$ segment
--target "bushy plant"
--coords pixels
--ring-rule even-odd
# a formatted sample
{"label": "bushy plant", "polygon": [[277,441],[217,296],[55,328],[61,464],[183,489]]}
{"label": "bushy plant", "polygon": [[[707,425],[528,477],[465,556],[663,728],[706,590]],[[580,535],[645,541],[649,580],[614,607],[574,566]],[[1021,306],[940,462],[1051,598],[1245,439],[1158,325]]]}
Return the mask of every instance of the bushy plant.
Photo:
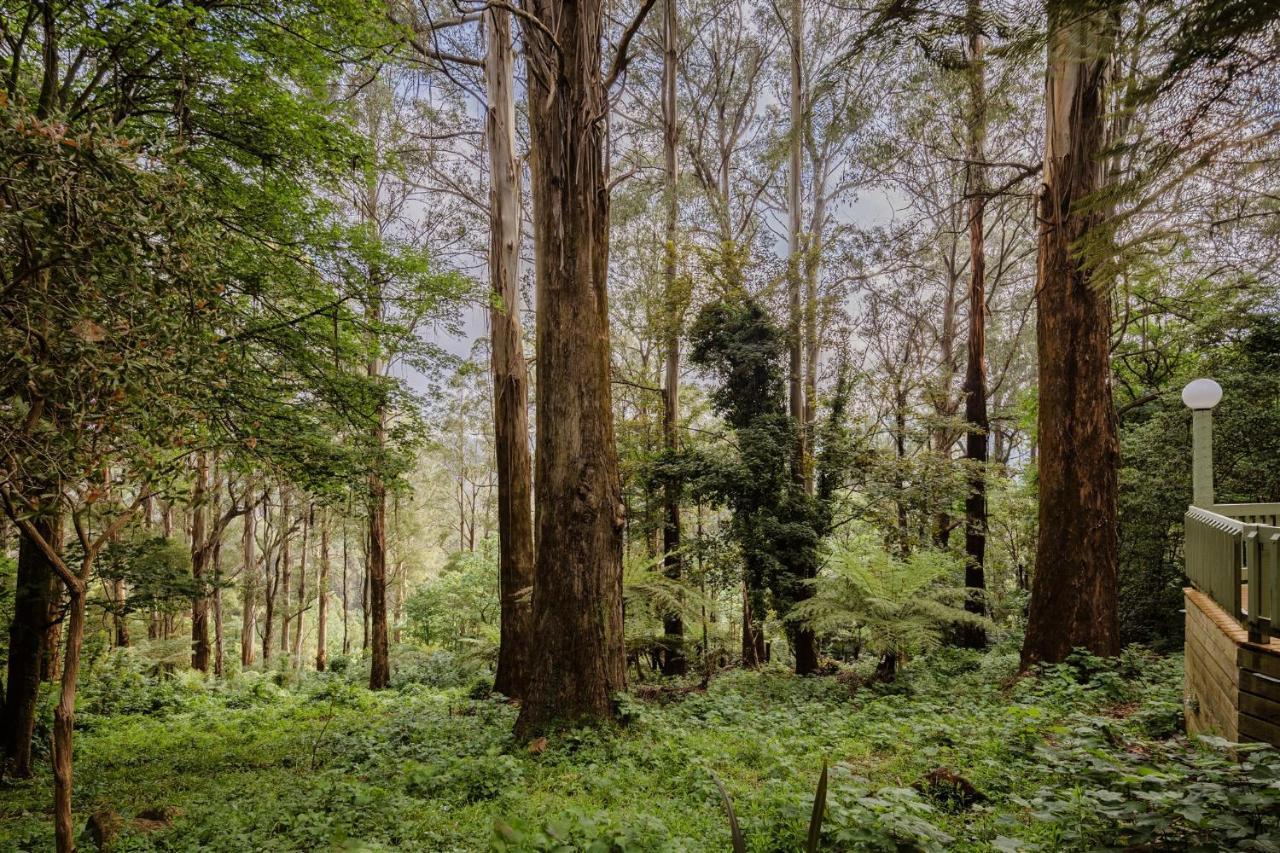
{"label": "bushy plant", "polygon": [[871,650],[881,656],[880,676],[890,681],[896,674],[896,663],[910,655],[931,651],[940,646],[947,630],[957,625],[972,625],[989,628],[988,621],[962,609],[963,591],[956,582],[962,570],[959,558],[947,552],[919,550],[902,560],[890,554],[870,536],[860,536],[830,544],[824,568],[814,583],[815,595],[792,609],[787,618],[804,622],[821,635],[858,630]]}
{"label": "bushy plant", "polygon": [[496,538],[490,537],[481,541],[477,550],[458,552],[449,557],[438,576],[419,587],[405,601],[408,636],[421,645],[457,651],[477,643],[496,647],[498,636],[499,601],[498,588],[498,563]]}

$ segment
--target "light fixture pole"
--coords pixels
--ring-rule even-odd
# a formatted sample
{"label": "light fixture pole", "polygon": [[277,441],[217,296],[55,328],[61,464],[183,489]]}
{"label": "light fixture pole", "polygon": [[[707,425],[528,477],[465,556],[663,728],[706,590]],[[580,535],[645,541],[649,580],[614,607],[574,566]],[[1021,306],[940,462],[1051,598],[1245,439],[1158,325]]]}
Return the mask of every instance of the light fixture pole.
{"label": "light fixture pole", "polygon": [[1212,411],[1222,398],[1222,388],[1213,379],[1201,378],[1188,383],[1182,391],[1182,400],[1192,411],[1192,452],[1193,506],[1209,509],[1214,503],[1212,429]]}

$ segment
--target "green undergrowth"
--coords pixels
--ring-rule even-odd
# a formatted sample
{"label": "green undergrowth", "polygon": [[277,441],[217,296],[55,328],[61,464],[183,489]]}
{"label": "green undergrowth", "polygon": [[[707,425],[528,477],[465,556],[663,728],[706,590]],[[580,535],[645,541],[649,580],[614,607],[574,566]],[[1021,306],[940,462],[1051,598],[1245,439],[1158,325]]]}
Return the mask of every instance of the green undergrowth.
{"label": "green undergrowth", "polygon": [[[395,689],[375,694],[355,685],[357,666],[287,686],[287,677],[248,673],[216,686],[191,677],[150,677],[126,655],[111,659],[92,674],[85,688],[76,746],[76,821],[107,807],[127,816],[163,805],[182,810],[170,830],[120,838],[116,850],[729,850],[730,833],[716,777],[729,793],[750,851],[801,850],[821,767],[830,766],[821,848],[831,850],[1280,849],[1280,757],[1268,749],[1234,749],[1221,742],[1181,737],[1181,659],[1131,650],[1113,662],[1082,656],[1031,677],[1015,678],[1016,656],[1006,648],[983,654],[947,651],[911,663],[895,686],[866,687],[849,677],[797,678],[781,671],[723,673],[708,688],[642,700],[620,696],[621,725],[617,729],[572,731],[551,736],[541,753],[510,738],[517,708],[478,688],[479,672],[467,660],[419,655],[405,659]],[[50,775],[44,765],[37,780],[0,787],[0,849],[50,849]]]}

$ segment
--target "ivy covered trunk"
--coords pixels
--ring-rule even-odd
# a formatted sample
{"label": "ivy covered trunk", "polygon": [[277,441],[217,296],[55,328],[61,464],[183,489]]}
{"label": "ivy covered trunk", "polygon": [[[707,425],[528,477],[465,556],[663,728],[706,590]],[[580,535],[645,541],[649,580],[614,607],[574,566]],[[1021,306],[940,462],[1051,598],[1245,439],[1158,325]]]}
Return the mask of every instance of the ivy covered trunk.
{"label": "ivy covered trunk", "polygon": [[1077,646],[1101,655],[1118,654],[1117,581],[1117,421],[1113,402],[1110,357],[1110,286],[1098,273],[1097,261],[1105,254],[1105,206],[1097,203],[1106,172],[1108,87],[1119,14],[1103,8],[1084,12],[1073,3],[1057,2],[1050,5],[1044,186],[1040,202],[1039,275],[1037,293],[1039,488],[1039,535],[1028,623],[1021,664],[1062,661]]}
{"label": "ivy covered trunk", "polygon": [[528,376],[520,318],[518,280],[521,231],[520,175],[515,153],[515,108],[512,52],[509,12],[490,8],[485,17],[487,48],[485,64],[488,100],[486,126],[490,172],[490,281],[496,301],[490,311],[492,368],[494,388],[494,429],[498,490],[498,523],[500,546],[500,643],[494,690],[508,696],[522,697],[527,678],[528,654],[534,642],[528,589],[533,585],[534,557],[532,509],[532,476],[528,442]]}
{"label": "ivy covered trunk", "polygon": [[624,514],[613,426],[607,282],[609,200],[602,145],[608,103],[600,68],[603,12],[600,0],[524,0],[524,10],[541,25],[525,27],[530,109],[537,297],[536,555],[533,599],[534,643],[530,675],[516,731],[526,735],[558,722],[586,722],[613,717],[612,696],[625,688],[621,566]]}

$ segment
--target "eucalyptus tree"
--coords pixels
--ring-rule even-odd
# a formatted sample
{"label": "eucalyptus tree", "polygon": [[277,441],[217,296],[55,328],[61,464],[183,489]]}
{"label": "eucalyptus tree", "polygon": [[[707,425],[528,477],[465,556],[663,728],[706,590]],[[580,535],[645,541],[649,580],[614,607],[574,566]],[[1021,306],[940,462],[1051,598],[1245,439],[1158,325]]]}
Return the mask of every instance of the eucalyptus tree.
{"label": "eucalyptus tree", "polygon": [[531,159],[537,301],[536,554],[533,592],[534,652],[517,730],[530,733],[556,722],[612,718],[612,695],[625,686],[621,581],[621,534],[624,523],[611,406],[607,281],[609,204],[603,148],[609,89],[625,71],[630,43],[654,1],[646,0],[622,33],[607,72],[603,67],[603,5],[596,0],[576,4],[559,0],[529,0],[522,6],[530,103],[548,105],[530,112]]}
{"label": "eucalyptus tree", "polygon": [[495,690],[511,696],[521,696],[527,676],[528,650],[535,641],[530,630],[530,611],[527,594],[533,583],[534,551],[532,516],[532,472],[529,454],[528,375],[520,313],[519,273],[523,226],[522,171],[517,160],[514,66],[509,11],[489,8],[485,18],[486,141],[488,154],[490,235],[489,272],[493,303],[490,311],[494,438],[496,454],[500,551],[501,628]]}

